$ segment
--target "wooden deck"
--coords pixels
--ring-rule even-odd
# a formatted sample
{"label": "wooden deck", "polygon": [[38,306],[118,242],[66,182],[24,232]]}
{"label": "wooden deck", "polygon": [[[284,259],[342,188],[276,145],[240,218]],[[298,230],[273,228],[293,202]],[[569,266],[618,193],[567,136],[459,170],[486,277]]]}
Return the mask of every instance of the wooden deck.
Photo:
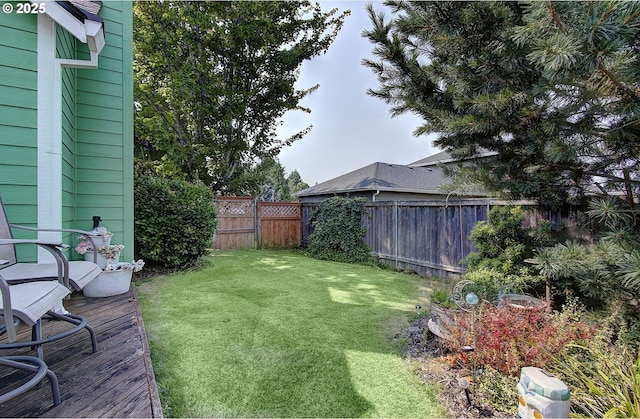
{"label": "wooden deck", "polygon": [[[83,331],[44,346],[44,359],[48,366],[58,376],[62,403],[54,408],[48,378],[44,384],[0,405],[0,417],[135,417],[142,418],[162,416],[156,385],[152,369],[144,328],[134,291],[123,295],[97,299],[86,298],[81,294],[75,293],[71,299],[64,302],[65,307],[69,312],[83,316],[96,332],[98,343],[98,352],[92,353],[88,331]],[[18,373],[0,367],[0,392],[13,387]],[[26,348],[11,352],[11,354],[34,354]],[[9,351],[3,350],[0,355],[8,355]],[[47,335],[47,324],[42,328]]]}

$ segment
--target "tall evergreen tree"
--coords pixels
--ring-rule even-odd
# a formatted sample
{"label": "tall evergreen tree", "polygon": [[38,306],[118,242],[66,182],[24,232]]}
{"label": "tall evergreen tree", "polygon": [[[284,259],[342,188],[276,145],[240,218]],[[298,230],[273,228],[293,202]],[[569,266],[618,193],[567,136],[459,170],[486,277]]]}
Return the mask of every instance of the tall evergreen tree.
{"label": "tall evergreen tree", "polygon": [[259,179],[259,187],[255,195],[259,200],[271,202],[280,201],[292,201],[293,199],[289,185],[284,174],[284,168],[276,158],[269,158],[262,161],[253,172]]}
{"label": "tall evergreen tree", "polygon": [[292,193],[296,193],[310,187],[307,183],[302,180],[301,176],[298,171],[294,169],[287,178],[287,182]]}
{"label": "tall evergreen tree", "polygon": [[415,113],[425,120],[415,131],[416,135],[439,133],[435,144],[450,151],[456,158],[470,158],[485,150],[497,152],[496,158],[477,163],[478,177],[493,189],[514,197],[537,197],[542,203],[552,205],[582,194],[596,176],[607,177],[615,187],[630,190],[637,186],[640,144],[638,110],[638,35],[640,27],[639,3],[634,2],[451,2],[387,1],[394,17],[390,20],[369,5],[369,12],[373,27],[363,33],[374,45],[373,54],[379,59],[362,61],[378,76],[380,86],[368,93],[391,104],[391,114]]}
{"label": "tall evergreen tree", "polygon": [[311,111],[299,105],[301,100],[319,86],[299,90],[294,87],[302,62],[327,51],[343,24],[347,12],[337,16],[337,8],[326,13],[308,1],[294,2],[283,1],[257,2],[231,1],[210,1],[202,2],[165,1],[161,2],[135,2],[134,65],[136,113],[135,119],[136,149],[140,157],[157,161],[165,173],[203,182],[216,191],[232,194],[243,194],[254,186],[246,183],[250,178],[244,172],[262,160],[276,156],[281,148],[301,138],[311,126],[287,139],[277,138],[276,129],[284,113],[290,110]]}

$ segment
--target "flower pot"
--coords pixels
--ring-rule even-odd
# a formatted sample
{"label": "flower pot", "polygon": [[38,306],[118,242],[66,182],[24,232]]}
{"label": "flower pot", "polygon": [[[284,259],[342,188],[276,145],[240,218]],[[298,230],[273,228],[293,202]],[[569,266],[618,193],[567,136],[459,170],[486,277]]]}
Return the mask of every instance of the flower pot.
{"label": "flower pot", "polygon": [[[106,266],[108,263],[112,263],[117,262],[118,258],[114,259],[108,259],[104,256],[98,252],[97,257],[97,262],[96,262],[99,267],[104,270]],[[92,251],[87,251],[84,255],[84,260],[93,262],[94,260],[94,252]]]}
{"label": "flower pot", "polygon": [[89,235],[95,244],[96,247],[109,246],[111,241],[112,236],[111,234],[103,235],[96,235],[90,234],[92,235]]}
{"label": "flower pot", "polygon": [[104,271],[97,277],[88,283],[83,289],[83,294],[87,297],[93,298],[102,297],[106,297],[123,294],[129,292],[133,270],[128,269],[118,269],[120,270],[108,271]]}

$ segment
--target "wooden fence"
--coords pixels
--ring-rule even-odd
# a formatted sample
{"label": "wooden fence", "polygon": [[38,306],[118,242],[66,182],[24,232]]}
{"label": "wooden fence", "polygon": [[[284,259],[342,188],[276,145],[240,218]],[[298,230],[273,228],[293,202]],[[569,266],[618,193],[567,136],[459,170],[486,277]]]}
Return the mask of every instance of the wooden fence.
{"label": "wooden fence", "polygon": [[248,198],[225,197],[216,199],[217,220],[218,220],[215,238],[215,248],[220,249],[234,249],[255,248],[256,244],[255,233],[255,223],[256,209],[255,200]]}
{"label": "wooden fence", "polygon": [[[489,211],[493,206],[516,204],[525,206],[534,204],[529,201],[514,202],[491,199],[453,199],[421,201],[392,201],[368,202],[364,204],[369,216],[363,218],[362,222],[366,229],[365,241],[371,248],[372,254],[396,268],[414,271],[422,275],[457,278],[464,272],[463,259],[476,248],[468,237],[477,222],[487,220]],[[218,214],[218,226],[215,239],[215,249],[268,248],[290,248],[306,243],[312,230],[308,220],[319,203],[303,203],[259,202],[252,198],[217,198],[216,203]],[[543,212],[531,206],[525,213],[525,225],[536,225],[543,218],[555,225],[571,226],[575,224],[576,209],[554,212]]]}
{"label": "wooden fence", "polygon": [[215,249],[270,248],[286,248],[298,246],[301,241],[301,214],[300,203],[266,202],[261,202],[249,197],[225,197],[216,199],[218,223],[215,240]]}
{"label": "wooden fence", "polygon": [[[433,275],[441,277],[458,277],[464,272],[463,259],[476,248],[469,239],[469,234],[477,222],[487,220],[489,210],[492,206],[514,204],[511,202],[488,199],[450,199],[445,202],[441,200],[427,201],[386,201],[364,203],[370,217],[363,217],[363,224],[366,228],[365,242],[370,246],[373,254],[379,257],[382,261],[400,269],[412,270],[422,275]],[[526,212],[525,225],[536,225],[540,219],[548,219],[557,224],[569,224],[570,214],[545,214],[533,208]],[[318,203],[304,203],[302,207],[302,240],[306,242],[313,229],[307,223]],[[519,202],[515,204],[532,204],[529,202]]]}
{"label": "wooden fence", "polygon": [[258,210],[259,248],[289,248],[299,246],[301,242],[301,207],[300,203],[269,202],[258,202],[257,206]]}

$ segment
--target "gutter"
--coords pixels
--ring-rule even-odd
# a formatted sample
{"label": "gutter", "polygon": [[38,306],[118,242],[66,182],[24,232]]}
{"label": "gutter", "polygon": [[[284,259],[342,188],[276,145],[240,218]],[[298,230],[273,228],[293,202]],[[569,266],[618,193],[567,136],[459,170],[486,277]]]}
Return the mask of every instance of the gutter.
{"label": "gutter", "polygon": [[79,9],[68,2],[47,0],[43,1],[31,0],[32,4],[44,4],[45,8],[45,13],[54,21],[65,29],[81,42],[86,43],[89,49],[90,60],[55,59],[62,67],[73,68],[94,69],[98,69],[98,57],[100,53],[105,45],[105,36],[103,19],[96,15],[86,11]]}

